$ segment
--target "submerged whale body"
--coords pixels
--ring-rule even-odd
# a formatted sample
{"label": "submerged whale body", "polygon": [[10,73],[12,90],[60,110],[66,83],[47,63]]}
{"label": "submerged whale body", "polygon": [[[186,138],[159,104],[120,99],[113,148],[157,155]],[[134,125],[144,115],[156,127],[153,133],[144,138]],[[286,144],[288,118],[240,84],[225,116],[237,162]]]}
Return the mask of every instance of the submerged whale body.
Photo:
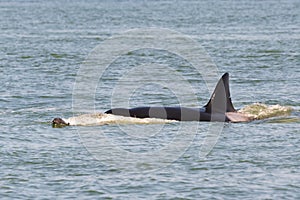
{"label": "submerged whale body", "polygon": [[[210,99],[206,105],[200,108],[176,107],[139,107],[127,109],[128,108],[114,108],[106,111],[105,114],[111,114],[125,117],[146,118],[154,118],[170,120],[185,121],[201,121],[234,122],[246,122],[254,119],[242,113],[237,112],[232,103],[230,94],[229,85],[229,74],[225,73],[220,79],[217,84],[213,93],[212,94]],[[70,125],[71,124],[60,118],[55,118],[52,122],[53,126],[57,127]]]}

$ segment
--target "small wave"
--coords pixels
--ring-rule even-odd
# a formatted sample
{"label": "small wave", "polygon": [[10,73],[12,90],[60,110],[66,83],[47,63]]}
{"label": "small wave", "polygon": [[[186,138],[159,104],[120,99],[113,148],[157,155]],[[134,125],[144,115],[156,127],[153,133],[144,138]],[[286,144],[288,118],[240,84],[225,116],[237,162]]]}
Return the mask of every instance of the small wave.
{"label": "small wave", "polygon": [[242,113],[246,115],[251,118],[259,120],[274,117],[283,116],[287,116],[291,114],[292,110],[292,108],[288,106],[272,105],[268,105],[260,103],[255,103],[246,106],[238,111],[240,113]]}
{"label": "small wave", "polygon": [[109,114],[97,113],[95,114],[85,114],[77,116],[72,117],[67,119],[63,119],[64,121],[70,125],[90,126],[95,125],[118,124],[163,124],[167,123],[174,122],[174,120],[170,120],[153,118],[141,118],[127,117]]}
{"label": "small wave", "polygon": [[284,124],[289,123],[300,123],[300,118],[293,116],[291,117],[287,117],[273,118],[267,121],[267,123],[286,123]]}

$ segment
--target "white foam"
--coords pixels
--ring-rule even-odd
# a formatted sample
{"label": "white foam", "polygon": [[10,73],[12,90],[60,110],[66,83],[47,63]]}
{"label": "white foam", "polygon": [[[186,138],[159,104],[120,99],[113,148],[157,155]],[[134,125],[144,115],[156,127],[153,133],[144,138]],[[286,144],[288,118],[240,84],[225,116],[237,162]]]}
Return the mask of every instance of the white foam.
{"label": "white foam", "polygon": [[268,105],[260,103],[255,103],[246,106],[240,110],[238,112],[243,114],[254,119],[263,119],[280,116],[286,116],[291,114],[292,108],[288,106],[272,105]]}
{"label": "white foam", "polygon": [[167,123],[174,122],[174,120],[170,120],[153,118],[141,118],[127,117],[109,114],[97,113],[95,114],[86,114],[72,117],[67,119],[62,119],[67,123],[69,123],[69,125],[77,125],[84,126],[95,125],[116,124],[162,124]]}

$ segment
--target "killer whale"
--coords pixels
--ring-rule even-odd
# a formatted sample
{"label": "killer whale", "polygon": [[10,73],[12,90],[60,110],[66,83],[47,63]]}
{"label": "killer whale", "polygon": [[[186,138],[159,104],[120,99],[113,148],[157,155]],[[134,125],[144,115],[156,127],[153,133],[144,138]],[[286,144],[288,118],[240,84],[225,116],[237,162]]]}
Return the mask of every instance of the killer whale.
{"label": "killer whale", "polygon": [[[109,110],[105,111],[105,114],[110,114],[122,116],[126,117],[145,118],[153,118],[173,120],[182,121],[191,121],[224,122],[248,122],[254,119],[242,113],[237,112],[232,103],[230,94],[229,83],[229,74],[225,73],[219,80],[207,104],[202,107],[198,108],[178,107],[151,107],[151,106],[131,108],[113,108]],[[61,127],[71,125],[60,118],[54,118],[52,121],[52,127]]]}
{"label": "killer whale", "polygon": [[143,107],[139,107],[127,109],[128,108],[114,108],[106,111],[105,113],[108,114],[121,115],[119,116],[142,118],[156,118],[172,120],[183,121],[207,121],[230,122],[239,122],[250,121],[251,119],[241,113],[237,113],[237,111],[234,107],[231,100],[229,85],[229,74],[225,73],[220,79],[217,84],[214,91],[211,96],[211,97],[206,105],[200,108],[176,107],[149,107],[151,106]]}

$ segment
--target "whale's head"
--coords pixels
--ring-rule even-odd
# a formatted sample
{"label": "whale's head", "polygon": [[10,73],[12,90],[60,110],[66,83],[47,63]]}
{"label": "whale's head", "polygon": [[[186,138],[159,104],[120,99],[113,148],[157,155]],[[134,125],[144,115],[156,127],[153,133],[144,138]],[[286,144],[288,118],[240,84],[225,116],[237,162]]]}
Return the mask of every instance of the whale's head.
{"label": "whale's head", "polygon": [[66,123],[63,119],[59,118],[54,118],[52,121],[52,127],[57,128],[64,127],[65,126],[69,126],[69,123]]}

